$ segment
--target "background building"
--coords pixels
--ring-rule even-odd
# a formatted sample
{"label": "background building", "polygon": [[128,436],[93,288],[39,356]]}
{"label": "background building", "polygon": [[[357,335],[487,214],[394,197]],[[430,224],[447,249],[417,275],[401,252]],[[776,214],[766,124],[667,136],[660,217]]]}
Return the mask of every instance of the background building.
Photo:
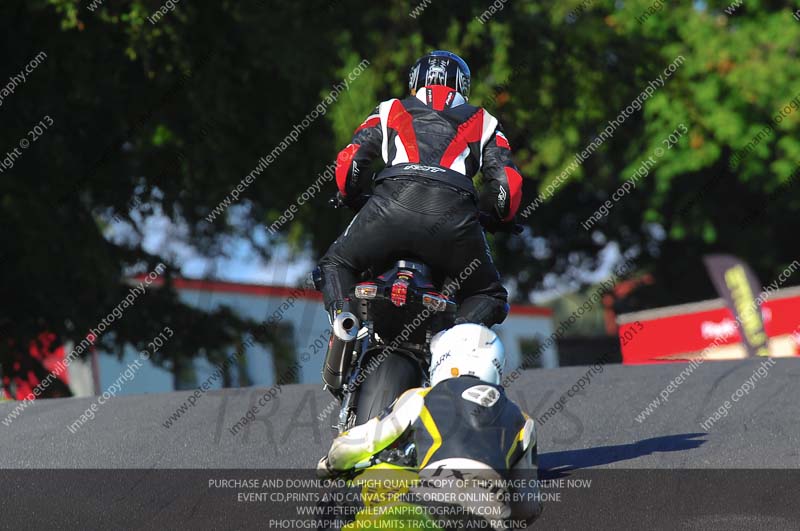
{"label": "background building", "polygon": [[[262,322],[291,298],[294,302],[282,315],[281,324],[290,324],[296,354],[309,351],[312,355],[308,363],[303,364],[299,376],[299,383],[321,382],[320,374],[325,351],[310,348],[329,327],[327,316],[323,308],[321,295],[313,290],[288,287],[199,280],[176,279],[174,284],[183,302],[204,310],[212,310],[222,305],[228,306],[240,316]],[[553,330],[551,309],[525,305],[512,305],[510,314],[504,323],[495,328],[506,348],[508,370],[520,366],[525,354],[535,352]],[[152,393],[194,388],[204,381],[215,371],[215,367],[199,355],[193,361],[193,369],[176,379],[172,372],[148,361],[131,381],[124,384],[120,394]],[[234,386],[243,380],[255,386],[270,386],[277,380],[271,351],[256,344],[247,349],[241,369],[247,371],[247,379],[242,378],[234,371]],[[121,359],[114,354],[99,352],[97,356],[100,390],[105,389],[114,382],[130,363],[137,359],[138,352],[127,345]],[[70,386],[74,394],[81,396],[93,394],[91,361],[73,363],[70,367]],[[556,346],[544,350],[533,364],[525,368],[540,367],[551,368],[559,366]],[[220,389],[222,380],[216,380],[211,387]]]}

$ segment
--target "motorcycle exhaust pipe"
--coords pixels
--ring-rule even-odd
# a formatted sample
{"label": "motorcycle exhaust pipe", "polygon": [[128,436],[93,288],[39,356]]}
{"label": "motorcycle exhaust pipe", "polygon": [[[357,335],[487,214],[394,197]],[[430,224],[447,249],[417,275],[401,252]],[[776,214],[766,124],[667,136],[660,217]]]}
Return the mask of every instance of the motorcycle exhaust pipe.
{"label": "motorcycle exhaust pipe", "polygon": [[322,378],[325,385],[335,391],[339,391],[343,387],[345,374],[350,367],[352,359],[352,354],[359,328],[358,318],[350,312],[343,312],[335,318],[332,327],[332,333],[323,367]]}

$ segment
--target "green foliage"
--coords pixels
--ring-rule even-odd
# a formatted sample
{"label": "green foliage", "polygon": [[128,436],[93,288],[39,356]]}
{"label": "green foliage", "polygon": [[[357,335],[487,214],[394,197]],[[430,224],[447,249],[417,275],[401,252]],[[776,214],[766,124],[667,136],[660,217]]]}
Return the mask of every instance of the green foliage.
{"label": "green foliage", "polygon": [[[16,72],[42,49],[49,57],[0,108],[3,122],[0,150],[13,147],[46,114],[57,123],[0,177],[0,270],[3,275],[2,334],[19,343],[45,327],[73,340],[117,302],[125,289],[120,280],[132,269],[143,272],[167,257],[150,256],[141,249],[141,234],[124,243],[111,243],[102,235],[109,215],[128,216],[128,205],[136,198],[186,227],[188,241],[205,253],[220,254],[230,236],[252,237],[255,228],[273,222],[316,177],[380,100],[405,95],[407,69],[416,57],[431,48],[449,48],[465,57],[473,69],[472,102],[484,105],[502,121],[527,181],[524,208],[678,55],[686,59],[676,72],[525,221],[535,237],[494,239],[500,270],[517,284],[521,299],[550,271],[570,277],[595,264],[598,251],[609,240],[636,254],[638,269],[651,271],[657,281],[637,297],[639,307],[680,302],[713,295],[700,260],[705,252],[728,251],[748,259],[766,282],[793,259],[800,201],[796,191],[770,197],[766,213],[750,226],[739,226],[744,213],[788,180],[800,162],[800,112],[792,112],[736,166],[731,160],[798,93],[800,24],[780,2],[747,2],[731,17],[723,13],[729,2],[669,3],[640,23],[637,19],[653,4],[652,0],[540,2],[508,2],[484,24],[476,19],[490,6],[488,1],[433,2],[415,19],[408,15],[416,3],[396,0],[370,4],[352,1],[182,3],[154,25],[147,18],[163,4],[159,0],[106,1],[94,12],[77,0],[6,2],[0,8],[7,44],[0,53],[3,72]],[[234,341],[252,324],[220,312],[206,316],[180,305],[173,291],[165,290],[107,340],[140,344],[166,323],[179,321],[187,338],[177,353],[213,352]],[[241,215],[205,221],[212,209],[364,58],[370,66],[243,194]],[[275,245],[289,240],[295,249],[321,253],[344,227],[348,215],[324,207],[334,185],[328,184],[262,252],[268,258]],[[580,226],[682,122],[689,130],[597,226],[595,236]]]}

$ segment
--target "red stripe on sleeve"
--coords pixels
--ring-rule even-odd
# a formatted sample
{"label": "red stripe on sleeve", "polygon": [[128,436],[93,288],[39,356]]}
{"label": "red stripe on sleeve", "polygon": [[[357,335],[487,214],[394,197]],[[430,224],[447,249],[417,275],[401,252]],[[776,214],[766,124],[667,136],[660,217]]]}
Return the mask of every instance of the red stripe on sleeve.
{"label": "red stripe on sleeve", "polygon": [[338,153],[337,157],[336,176],[337,187],[342,194],[346,196],[346,183],[350,168],[354,157],[360,147],[358,144],[350,144]]}
{"label": "red stripe on sleeve", "polygon": [[507,149],[511,149],[510,145],[507,139],[503,134],[498,132],[495,137],[496,145],[499,147]]}
{"label": "red stripe on sleeve", "polygon": [[503,221],[509,221],[513,219],[520,205],[522,194],[522,176],[514,169],[510,167],[505,167],[505,171],[509,187],[510,195],[509,215]]}
{"label": "red stripe on sleeve", "polygon": [[362,123],[354,132],[355,134],[364,129],[376,126],[380,123],[380,116],[374,116],[376,117],[369,118]]}

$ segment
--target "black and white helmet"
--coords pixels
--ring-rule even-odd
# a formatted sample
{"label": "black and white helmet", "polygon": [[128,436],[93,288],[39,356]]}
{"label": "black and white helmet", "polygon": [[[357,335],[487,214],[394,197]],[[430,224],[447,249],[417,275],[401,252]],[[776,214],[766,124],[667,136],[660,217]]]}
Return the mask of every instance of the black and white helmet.
{"label": "black and white helmet", "polygon": [[429,373],[431,387],[445,379],[463,376],[474,376],[484,381],[498,385],[501,383],[506,359],[503,345],[496,333],[487,327],[471,323],[457,325],[435,335],[431,340],[430,346],[431,358]]}
{"label": "black and white helmet", "polygon": [[409,72],[409,88],[413,96],[421,87],[432,85],[442,85],[450,87],[460,93],[466,101],[469,95],[471,75],[470,70],[466,62],[456,54],[448,51],[437,50],[429,53],[417,60]]}

